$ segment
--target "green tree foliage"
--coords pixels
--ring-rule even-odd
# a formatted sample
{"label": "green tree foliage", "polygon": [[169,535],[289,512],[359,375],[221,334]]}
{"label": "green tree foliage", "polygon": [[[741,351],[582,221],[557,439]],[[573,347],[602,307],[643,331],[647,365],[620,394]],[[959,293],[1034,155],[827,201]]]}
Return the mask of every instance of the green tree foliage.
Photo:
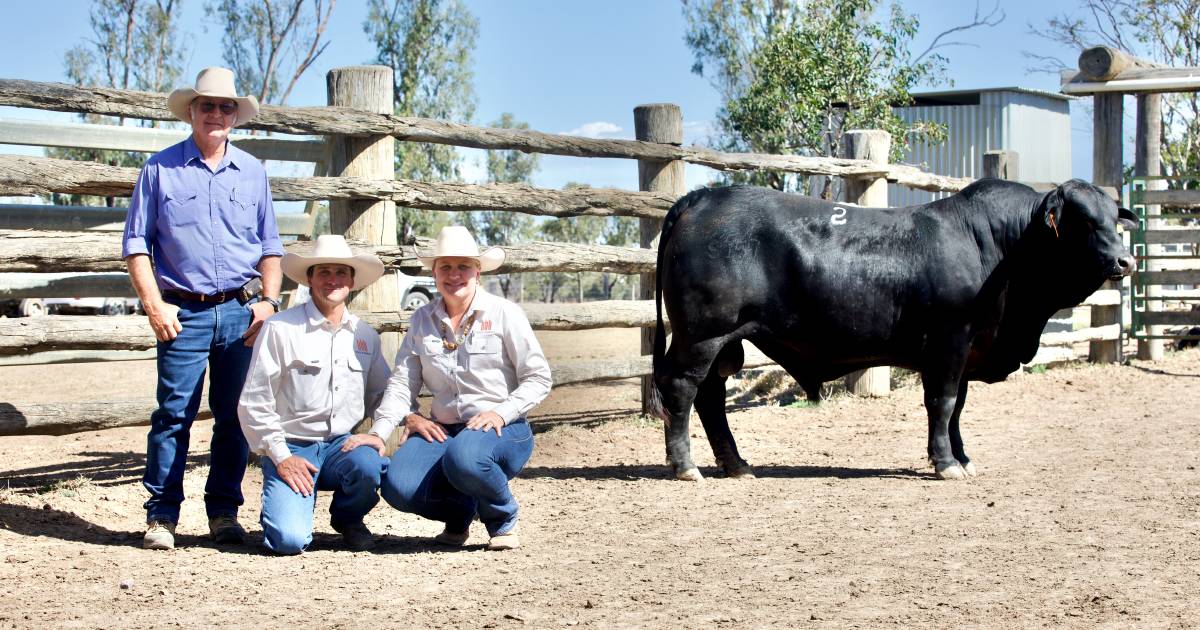
{"label": "green tree foliage", "polygon": [[[182,71],[181,59],[186,55],[175,20],[181,1],[174,0],[94,0],[90,14],[92,38],[68,50],[63,59],[68,80],[77,85],[90,85],[156,92],[166,92],[174,87]],[[46,148],[47,157],[95,162],[117,166],[140,167],[147,157],[142,153],[89,149]],[[53,194],[51,203],[82,205],[114,205],[117,199],[91,196]],[[80,118],[87,123],[124,125],[125,119],[83,113]],[[157,126],[156,121],[139,121],[140,126]]]}
{"label": "green tree foliage", "polygon": [[[571,243],[594,244],[599,240],[605,227],[605,217],[584,215],[545,221],[540,228],[540,232],[546,240]],[[577,301],[584,302],[584,287],[585,277],[592,277],[591,273],[577,272],[573,274],[558,272],[549,272],[544,275],[543,281],[545,288],[543,295],[549,303],[555,301],[559,289],[563,286],[572,274],[575,280]]]}
{"label": "green tree foliage", "polygon": [[[636,218],[621,216],[612,216],[606,218],[600,237],[601,244],[612,246],[632,247],[640,244],[640,224]],[[634,276],[628,276],[605,272],[600,275],[600,286],[603,299],[612,299],[614,287],[618,284],[629,284]]]}
{"label": "green tree foliage", "polygon": [[[490,246],[500,246],[527,241],[532,238],[536,231],[533,217],[526,214],[507,211],[476,211],[458,213],[458,221],[469,228],[479,241]],[[487,181],[492,184],[531,184],[533,176],[539,167],[539,156],[514,150],[487,151],[486,163]],[[490,125],[497,128],[529,130],[528,123],[516,120],[511,113],[506,112]],[[514,287],[514,278],[506,274],[498,277],[505,298],[509,297]],[[523,279],[516,280],[523,283]]]}
{"label": "green tree foliage", "polygon": [[[920,21],[894,5],[880,17],[879,0],[811,0],[803,4],[778,0],[684,0],[684,14],[688,24],[686,39],[694,54],[693,72],[707,76],[725,99],[718,117],[718,146],[726,150],[824,156],[839,156],[844,132],[853,128],[887,129],[892,135],[893,159],[899,159],[911,142],[941,142],[946,130],[923,121],[909,126],[892,113],[893,107],[911,104],[910,89],[944,80],[945,59],[934,50],[955,43],[940,41],[945,34],[999,22],[998,9],[972,23],[940,34],[926,51],[914,56],[910,49]],[[783,189],[799,186],[781,173],[769,172],[730,177]]]}
{"label": "green tree foliage", "polygon": [[[478,22],[460,0],[370,0],[364,30],[374,43],[377,53],[375,62],[393,68],[395,115],[432,118],[445,121],[468,123],[474,115],[476,100],[473,87],[472,56],[478,32]],[[396,176],[403,179],[442,181],[458,179],[459,157],[453,146],[430,143],[396,142]],[[438,221],[431,212],[399,207],[399,226],[410,226],[416,233],[429,233]]]}
{"label": "green tree foliage", "polygon": [[[223,60],[234,71],[239,93],[255,95],[261,103],[285,104],[298,80],[328,46],[329,40],[321,40],[337,0],[214,0],[210,0],[205,6],[208,17],[223,25]],[[288,81],[281,90],[280,79]]]}
{"label": "green tree foliage", "polygon": [[[1030,70],[1057,73],[1061,70],[1076,68],[1078,52],[1095,45],[1107,45],[1170,67],[1200,67],[1200,0],[1081,0],[1074,11],[1052,17],[1045,26],[1031,29],[1034,35],[1063,46],[1069,61],[1024,50],[1024,55],[1034,61]],[[1164,175],[1189,175],[1200,173],[1200,93],[1167,93],[1162,95],[1162,123],[1161,162]],[[1187,182],[1173,181],[1171,186],[1180,186]]]}

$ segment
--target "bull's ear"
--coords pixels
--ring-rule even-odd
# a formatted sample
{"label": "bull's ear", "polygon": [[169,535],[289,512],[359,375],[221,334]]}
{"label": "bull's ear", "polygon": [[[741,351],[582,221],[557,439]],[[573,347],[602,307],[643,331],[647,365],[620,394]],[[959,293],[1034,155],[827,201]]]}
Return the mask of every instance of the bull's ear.
{"label": "bull's ear", "polygon": [[1057,237],[1063,209],[1065,203],[1064,198],[1063,187],[1059,186],[1047,193],[1043,198],[1040,210],[1041,220],[1045,225],[1049,230],[1050,228]]}
{"label": "bull's ear", "polygon": [[1136,215],[1128,209],[1119,206],[1118,211],[1118,224],[1123,226],[1127,230],[1131,231],[1137,229],[1138,225],[1138,220]]}

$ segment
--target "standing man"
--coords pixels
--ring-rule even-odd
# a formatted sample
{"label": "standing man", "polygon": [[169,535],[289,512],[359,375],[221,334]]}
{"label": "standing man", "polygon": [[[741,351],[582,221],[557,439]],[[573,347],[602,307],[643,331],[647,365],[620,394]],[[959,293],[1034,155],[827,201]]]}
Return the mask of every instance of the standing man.
{"label": "standing man", "polygon": [[281,554],[299,554],[311,543],[316,489],[332,491],[331,524],[350,548],[359,551],[374,547],[374,538],[362,519],[379,501],[378,489],[385,460],[383,443],[373,436],[350,435],[350,431],[368,415],[373,415],[381,400],[390,373],[381,350],[379,335],[344,306],[352,290],[362,289],[382,276],[385,266],[372,254],[354,255],[341,235],[320,235],[311,257],[289,252],[282,260],[282,271],[296,283],[309,287],[312,300],[284,311],[265,324],[254,347],[253,358],[238,410],[243,430],[252,449],[262,454],[263,488],[261,520],[266,548]]}
{"label": "standing man", "polygon": [[245,534],[236,517],[243,500],[241,488],[249,451],[238,422],[237,404],[250,360],[253,341],[264,321],[276,312],[281,281],[279,259],[284,252],[278,235],[267,177],[259,160],[228,143],[231,128],[248,121],[259,112],[255,97],[237,97],[232,70],[208,67],[199,73],[193,88],[172,91],[167,104],[174,116],[192,125],[191,137],[151,157],[139,175],[124,229],[122,254],[157,341],[158,407],[151,417],[144,484],[149,493],[144,548],[172,550],[183,494],[183,480],[191,426],[199,407],[205,372],[209,368],[209,404],[214,420],[209,473],[204,496],[211,538],[219,543],[241,543]]}

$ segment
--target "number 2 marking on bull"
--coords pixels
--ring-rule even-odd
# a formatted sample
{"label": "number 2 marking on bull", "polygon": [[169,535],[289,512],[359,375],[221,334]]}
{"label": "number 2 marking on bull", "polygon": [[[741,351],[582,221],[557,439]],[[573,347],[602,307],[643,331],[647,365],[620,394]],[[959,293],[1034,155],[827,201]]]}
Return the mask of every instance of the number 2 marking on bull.
{"label": "number 2 marking on bull", "polygon": [[846,216],[847,210],[842,207],[834,207],[835,213],[830,216],[830,223],[836,226],[845,225],[847,222]]}

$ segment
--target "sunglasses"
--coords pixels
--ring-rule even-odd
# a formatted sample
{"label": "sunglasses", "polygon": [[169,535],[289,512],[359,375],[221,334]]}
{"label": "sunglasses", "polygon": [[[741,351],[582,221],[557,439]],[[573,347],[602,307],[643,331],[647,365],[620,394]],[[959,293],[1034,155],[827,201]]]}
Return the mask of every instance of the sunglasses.
{"label": "sunglasses", "polygon": [[202,102],[197,104],[198,109],[203,113],[208,114],[219,108],[222,115],[232,115],[237,112],[238,108],[237,103],[229,103],[227,102],[218,104],[210,101]]}

